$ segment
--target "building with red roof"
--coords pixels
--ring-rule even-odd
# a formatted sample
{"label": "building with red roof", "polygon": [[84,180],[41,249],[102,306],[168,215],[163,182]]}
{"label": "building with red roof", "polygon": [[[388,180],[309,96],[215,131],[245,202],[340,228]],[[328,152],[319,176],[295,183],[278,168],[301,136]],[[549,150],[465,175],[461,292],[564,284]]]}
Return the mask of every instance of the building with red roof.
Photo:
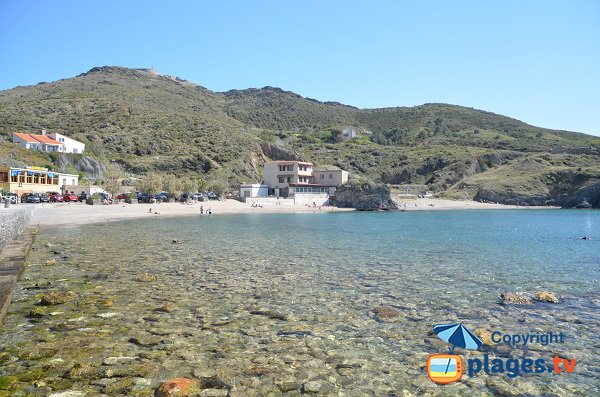
{"label": "building with red roof", "polygon": [[13,142],[24,148],[34,150],[39,150],[47,152],[74,153],[83,153],[85,148],[85,144],[58,133],[47,133],[46,130],[42,130],[42,134],[13,133]]}

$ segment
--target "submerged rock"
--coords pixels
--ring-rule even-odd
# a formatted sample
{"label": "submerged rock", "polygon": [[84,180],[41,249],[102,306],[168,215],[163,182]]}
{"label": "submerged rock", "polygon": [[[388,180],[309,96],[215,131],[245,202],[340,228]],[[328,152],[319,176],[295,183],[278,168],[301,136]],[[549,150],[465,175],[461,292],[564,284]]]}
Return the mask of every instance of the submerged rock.
{"label": "submerged rock", "polygon": [[171,313],[177,310],[178,308],[178,307],[175,303],[171,302],[167,302],[164,304],[159,308],[155,310],[165,312],[167,313]]}
{"label": "submerged rock", "polygon": [[119,313],[111,312],[105,312],[107,313],[102,313],[96,314],[97,317],[104,318],[106,319],[114,317],[119,316]]}
{"label": "submerged rock", "polygon": [[46,260],[46,265],[50,266],[51,265],[55,265],[56,263],[56,259],[50,259]]}
{"label": "submerged rock", "polygon": [[319,380],[315,380],[304,383],[302,386],[302,392],[306,394],[326,394],[332,391],[333,389],[332,385],[327,382]]}
{"label": "submerged rock", "polygon": [[491,346],[493,346],[497,344],[493,342],[491,338],[491,332],[483,328],[476,328],[474,332],[482,341],[484,345]]}
{"label": "submerged rock", "polygon": [[556,295],[552,292],[548,291],[537,291],[535,294],[536,299],[543,302],[554,303],[560,303],[560,301]]}
{"label": "submerged rock", "polygon": [[224,389],[228,390],[231,389],[231,386],[215,376],[211,376],[209,377],[205,377],[200,380],[200,385],[198,386],[202,389]]}
{"label": "submerged rock", "polygon": [[275,319],[283,321],[288,321],[288,317],[286,314],[269,310],[252,310],[249,314],[265,316],[271,319]]}
{"label": "submerged rock", "polygon": [[162,383],[159,387],[156,392],[156,397],[183,397],[192,396],[199,393],[199,383],[195,380],[187,378],[172,378]]}
{"label": "submerged rock", "polygon": [[137,278],[137,281],[142,282],[153,282],[157,281],[157,276],[153,274],[146,273],[142,273],[144,274],[140,274]]}
{"label": "submerged rock", "polygon": [[55,393],[50,394],[48,397],[84,397],[85,393],[81,391],[77,391],[72,390],[68,391],[67,391]]}
{"label": "submerged rock", "polygon": [[124,356],[120,356],[116,357],[108,357],[103,360],[103,364],[111,366],[112,365],[118,365],[116,364],[126,363],[137,359],[136,357]]}
{"label": "submerged rock", "polygon": [[381,321],[392,321],[400,317],[402,313],[400,310],[393,307],[387,306],[381,306],[374,309],[373,311],[377,319]]}
{"label": "submerged rock", "polygon": [[505,292],[500,295],[501,301],[505,304],[526,305],[533,304],[533,299],[528,295],[524,293]]}
{"label": "submerged rock", "polygon": [[46,313],[45,309],[41,307],[35,307],[31,309],[27,316],[31,318],[37,318],[42,317],[47,314]]}
{"label": "submerged rock", "polygon": [[49,306],[61,304],[68,302],[72,299],[72,294],[68,292],[52,292],[46,294],[42,296],[40,303],[45,306]]}

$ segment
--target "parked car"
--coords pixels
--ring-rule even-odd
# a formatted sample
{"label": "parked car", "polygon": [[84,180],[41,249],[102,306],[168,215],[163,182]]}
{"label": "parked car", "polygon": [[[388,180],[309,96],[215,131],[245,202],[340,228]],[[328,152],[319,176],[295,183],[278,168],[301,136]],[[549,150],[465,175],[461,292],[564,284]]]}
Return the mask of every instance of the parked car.
{"label": "parked car", "polygon": [[124,200],[129,198],[129,195],[124,193],[120,194],[115,197],[117,200]]}
{"label": "parked car", "polygon": [[196,193],[189,194],[187,193],[183,193],[179,198],[180,201],[186,201],[189,199],[193,200],[197,200],[201,199],[202,195],[200,192],[200,194]]}
{"label": "parked car", "polygon": [[208,199],[211,200],[217,200],[219,199],[218,195],[213,192],[208,192],[207,195]]}
{"label": "parked car", "polygon": [[79,195],[78,197],[78,201],[83,202],[87,200],[88,196],[86,192],[82,191]]}
{"label": "parked car", "polygon": [[17,202],[18,196],[14,193],[9,193],[3,192],[5,193],[0,193],[0,203],[4,203],[4,202],[8,201],[12,204],[17,204]]}
{"label": "parked car", "polygon": [[162,201],[164,202],[168,201],[169,197],[167,193],[165,193],[163,192],[153,196],[151,197],[155,199],[158,201]]}
{"label": "parked car", "polygon": [[79,199],[77,195],[76,195],[72,192],[70,193],[68,192],[64,194],[63,197],[64,202],[77,202]]}
{"label": "parked car", "polygon": [[50,201],[49,196],[47,194],[43,193],[36,193],[35,195],[39,197],[40,198],[40,202],[45,203],[49,203]]}
{"label": "parked car", "polygon": [[50,202],[63,202],[64,200],[63,195],[57,192],[50,192],[49,194],[49,198]]}
{"label": "parked car", "polygon": [[21,202],[24,203],[39,203],[42,201],[41,200],[40,196],[34,194],[28,193],[21,195]]}

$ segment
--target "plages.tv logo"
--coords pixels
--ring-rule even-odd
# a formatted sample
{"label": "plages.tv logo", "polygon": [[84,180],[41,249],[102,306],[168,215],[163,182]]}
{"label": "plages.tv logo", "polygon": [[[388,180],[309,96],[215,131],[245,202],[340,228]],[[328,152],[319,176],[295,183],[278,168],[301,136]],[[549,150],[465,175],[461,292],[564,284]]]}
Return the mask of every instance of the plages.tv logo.
{"label": "plages.tv logo", "polygon": [[428,357],[427,366],[428,376],[433,382],[441,384],[446,384],[458,381],[462,378],[463,365],[461,356],[453,354],[456,347],[468,349],[477,349],[483,344],[482,340],[461,324],[445,324],[434,326],[434,331],[439,338],[452,345],[449,349],[449,354],[433,354]]}
{"label": "plages.tv logo", "polygon": [[[554,355],[552,359],[542,358],[532,359],[527,357],[519,358],[506,358],[491,356],[486,352],[480,357],[472,357],[463,362],[462,357],[453,353],[456,347],[471,350],[478,350],[483,344],[481,339],[462,324],[442,324],[433,327],[435,334],[444,341],[450,344],[449,354],[433,354],[428,357],[426,368],[430,379],[434,382],[440,384],[446,384],[455,382],[461,379],[464,373],[471,378],[481,373],[499,375],[505,375],[511,379],[524,374],[564,373],[571,374],[575,369],[577,359],[567,359]],[[563,333],[531,334],[519,334],[509,335],[496,331],[491,333],[491,344],[506,343],[514,347],[520,344],[524,345],[538,343],[545,346],[551,343],[564,343],[564,337]]]}

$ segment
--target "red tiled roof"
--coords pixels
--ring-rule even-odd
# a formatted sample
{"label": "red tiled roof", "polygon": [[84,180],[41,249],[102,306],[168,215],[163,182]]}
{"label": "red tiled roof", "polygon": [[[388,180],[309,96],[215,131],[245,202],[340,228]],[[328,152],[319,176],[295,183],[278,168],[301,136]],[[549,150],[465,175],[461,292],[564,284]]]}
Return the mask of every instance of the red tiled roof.
{"label": "red tiled roof", "polygon": [[64,145],[64,143],[58,141],[48,137],[49,136],[41,135],[30,134],[20,133],[14,133],[14,135],[27,142],[34,143],[41,143],[55,145]]}
{"label": "red tiled roof", "polygon": [[300,161],[288,160],[281,160],[277,161],[272,161],[272,163],[274,163],[282,165],[291,165],[296,163],[306,165],[314,165],[313,163]]}

